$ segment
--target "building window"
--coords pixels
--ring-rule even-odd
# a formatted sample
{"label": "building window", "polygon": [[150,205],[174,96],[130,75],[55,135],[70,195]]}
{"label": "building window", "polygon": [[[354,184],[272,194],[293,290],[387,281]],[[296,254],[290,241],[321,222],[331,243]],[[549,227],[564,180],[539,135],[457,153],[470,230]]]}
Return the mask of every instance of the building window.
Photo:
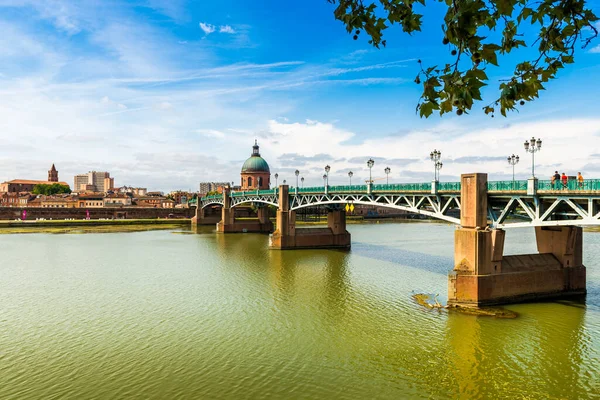
{"label": "building window", "polygon": [[258,186],[261,187],[262,187],[263,178],[261,177],[259,177],[258,180]]}
{"label": "building window", "polygon": [[252,187],[252,177],[249,177],[248,180],[248,187]]}

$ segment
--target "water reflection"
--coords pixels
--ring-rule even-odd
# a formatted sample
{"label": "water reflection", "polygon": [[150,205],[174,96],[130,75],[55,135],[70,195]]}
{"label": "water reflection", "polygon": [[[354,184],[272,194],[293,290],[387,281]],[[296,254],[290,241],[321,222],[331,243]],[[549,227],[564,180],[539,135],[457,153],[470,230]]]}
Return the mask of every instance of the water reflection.
{"label": "water reflection", "polygon": [[[544,306],[530,304],[517,307],[523,316],[514,320],[504,320],[451,313],[447,315],[446,330],[447,342],[450,346],[448,367],[457,385],[453,397],[470,398],[494,398],[501,392],[505,398],[516,398],[526,395],[532,398],[585,398],[598,382],[597,378],[588,378],[599,371],[590,364],[592,354],[582,354],[591,341],[585,332],[584,325],[585,310],[578,307],[569,307],[555,303],[549,303]],[[559,313],[561,318],[550,318]]]}

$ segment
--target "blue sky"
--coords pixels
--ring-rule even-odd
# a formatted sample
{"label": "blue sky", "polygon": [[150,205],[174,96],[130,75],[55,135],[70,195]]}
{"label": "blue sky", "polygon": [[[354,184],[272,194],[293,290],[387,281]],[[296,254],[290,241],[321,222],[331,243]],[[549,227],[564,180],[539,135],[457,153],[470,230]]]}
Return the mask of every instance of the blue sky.
{"label": "blue sky", "polygon": [[[75,174],[95,170],[110,170],[117,185],[145,186],[157,190],[196,189],[199,181],[239,181],[239,170],[256,137],[272,170],[290,182],[297,167],[306,178],[306,184],[320,184],[323,165],[332,165],[331,183],[345,183],[347,170],[354,170],[356,183],[367,178],[366,159],[376,157],[375,177],[388,165],[393,169],[389,180],[401,182],[430,180],[433,174],[428,155],[434,147],[442,150],[444,164],[441,180],[457,179],[464,172],[488,172],[491,179],[507,179],[512,172],[504,158],[514,152],[524,159],[517,169],[518,177],[528,176],[529,160],[521,149],[523,140],[534,135],[544,139],[544,150],[538,154],[539,172],[548,175],[556,169],[600,177],[600,112],[597,97],[600,87],[600,39],[576,55],[576,63],[563,71],[539,100],[506,117],[488,118],[477,105],[470,115],[420,118],[414,113],[420,90],[413,80],[418,70],[417,58],[429,66],[450,61],[449,50],[441,45],[440,6],[427,7],[423,31],[411,37],[391,27],[387,33],[388,48],[375,50],[362,38],[354,41],[333,17],[333,7],[324,0],[308,0],[300,2],[227,0],[219,1],[150,0],[118,1],[0,0],[0,163],[0,181],[18,178],[43,179],[52,162],[56,163],[61,179],[71,183]],[[491,84],[484,94],[488,102],[492,101],[498,81],[511,73],[515,58],[506,58],[502,68],[488,68]],[[600,14],[600,4],[592,3],[596,13]]]}

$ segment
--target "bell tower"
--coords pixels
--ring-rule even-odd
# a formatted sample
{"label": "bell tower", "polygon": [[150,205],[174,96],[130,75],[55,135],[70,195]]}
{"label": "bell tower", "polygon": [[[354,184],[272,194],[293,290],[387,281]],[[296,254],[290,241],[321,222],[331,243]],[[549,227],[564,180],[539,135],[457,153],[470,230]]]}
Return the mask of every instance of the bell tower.
{"label": "bell tower", "polygon": [[48,181],[51,182],[58,182],[58,172],[56,169],[54,164],[52,164],[52,166],[50,170],[48,172]]}

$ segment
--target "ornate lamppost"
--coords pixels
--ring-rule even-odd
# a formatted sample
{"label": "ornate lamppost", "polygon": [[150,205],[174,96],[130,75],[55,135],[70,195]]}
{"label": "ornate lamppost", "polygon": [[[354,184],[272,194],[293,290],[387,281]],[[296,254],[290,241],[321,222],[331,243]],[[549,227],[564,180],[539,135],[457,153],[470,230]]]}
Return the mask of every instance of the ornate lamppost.
{"label": "ornate lamppost", "polygon": [[303,189],[303,185],[305,178],[304,177],[301,177],[300,181],[301,179],[301,183]]}
{"label": "ornate lamppost", "polygon": [[372,191],[373,180],[372,179],[372,168],[374,164],[374,160],[370,158],[367,162],[367,165],[369,169],[369,180],[368,184],[367,189],[368,194],[370,195]]}
{"label": "ornate lamppost", "polygon": [[298,188],[298,182],[299,172],[300,174],[299,170],[295,170],[296,182],[296,188]]}
{"label": "ornate lamppost", "polygon": [[327,186],[327,182],[326,184],[327,180],[327,176],[325,173],[323,176],[324,183],[325,189]]}
{"label": "ornate lamppost", "polygon": [[[437,182],[438,180],[438,172],[440,168],[441,170],[442,164],[439,160],[441,159],[441,151],[434,149],[430,154],[430,158],[431,160],[434,164],[434,181]],[[439,163],[439,168],[438,166]]]}
{"label": "ornate lamppost", "polygon": [[389,184],[389,174],[391,171],[392,170],[388,167],[386,167],[384,171],[386,175],[386,184]]}
{"label": "ornate lamppost", "polygon": [[532,154],[532,178],[535,178],[535,165],[534,158],[535,153],[541,150],[542,140],[538,138],[532,137],[528,142],[527,139],[524,143],[524,148],[526,152],[528,152]]}
{"label": "ornate lamppost", "polygon": [[374,165],[374,161],[373,159],[369,159],[367,162],[367,165],[370,171],[369,174],[369,183],[372,184],[372,175],[371,170]]}
{"label": "ornate lamppost", "polygon": [[278,186],[277,181],[278,181],[278,177],[279,177],[278,173],[275,173],[274,175],[276,182],[276,187]]}
{"label": "ornate lamppost", "polygon": [[437,181],[439,181],[439,170],[443,167],[443,163],[441,161],[437,161],[435,164],[435,166],[437,177]]}
{"label": "ornate lamppost", "polygon": [[330,167],[331,166],[327,165],[325,167],[326,176],[325,174],[326,178],[326,182],[325,186],[328,186],[328,175],[330,171]]}
{"label": "ornate lamppost", "polygon": [[509,165],[513,166],[512,167],[512,188],[514,191],[515,181],[515,165],[519,163],[519,156],[513,154],[507,158]]}
{"label": "ornate lamppost", "polygon": [[350,186],[352,185],[351,183],[352,175],[353,177],[353,172],[351,171],[348,172],[349,182]]}

